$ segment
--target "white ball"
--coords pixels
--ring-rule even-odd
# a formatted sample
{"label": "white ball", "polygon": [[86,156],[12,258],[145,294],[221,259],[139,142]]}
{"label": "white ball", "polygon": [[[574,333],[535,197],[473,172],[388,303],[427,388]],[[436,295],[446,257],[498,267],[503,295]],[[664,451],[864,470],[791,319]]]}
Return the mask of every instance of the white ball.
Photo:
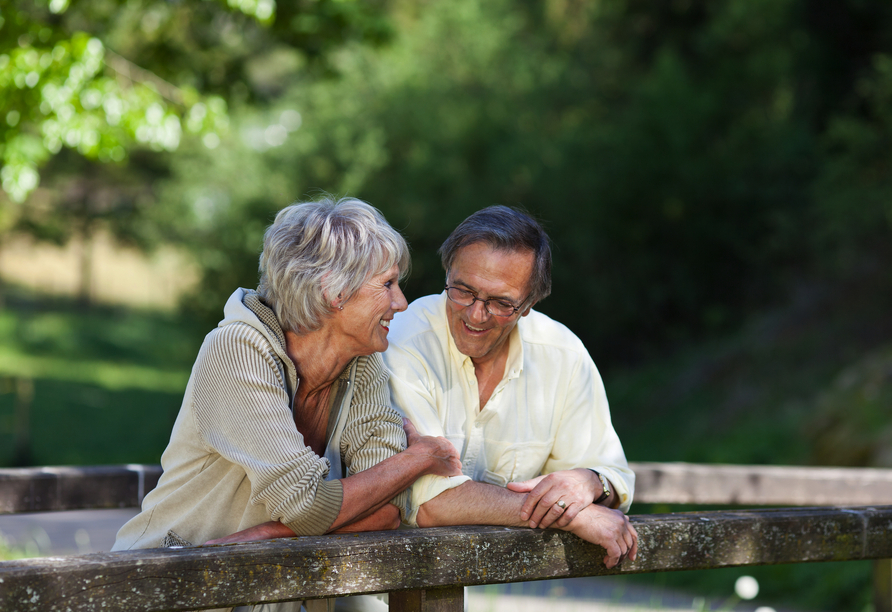
{"label": "white ball", "polygon": [[759,586],[757,580],[751,576],[744,575],[744,576],[739,577],[735,583],[734,590],[738,597],[745,600],[750,600],[756,597],[759,591]]}

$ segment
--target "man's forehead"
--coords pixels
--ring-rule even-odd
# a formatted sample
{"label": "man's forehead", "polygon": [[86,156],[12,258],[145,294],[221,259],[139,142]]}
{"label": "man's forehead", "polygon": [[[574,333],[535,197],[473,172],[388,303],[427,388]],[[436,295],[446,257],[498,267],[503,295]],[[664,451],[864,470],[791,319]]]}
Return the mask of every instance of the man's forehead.
{"label": "man's forehead", "polygon": [[481,276],[510,285],[527,287],[531,276],[534,262],[534,255],[532,251],[526,250],[494,247],[486,243],[479,242],[464,246],[457,251],[449,273],[449,282],[455,282],[460,281],[472,284],[472,278]]}
{"label": "man's forehead", "polygon": [[531,263],[535,256],[534,252],[528,249],[505,247],[493,245],[483,241],[479,241],[464,245],[456,251],[452,266],[454,269],[461,258],[463,260],[465,255],[469,255],[475,260],[485,259],[494,260],[500,260],[505,257],[510,257],[515,256],[525,259],[530,259]]}

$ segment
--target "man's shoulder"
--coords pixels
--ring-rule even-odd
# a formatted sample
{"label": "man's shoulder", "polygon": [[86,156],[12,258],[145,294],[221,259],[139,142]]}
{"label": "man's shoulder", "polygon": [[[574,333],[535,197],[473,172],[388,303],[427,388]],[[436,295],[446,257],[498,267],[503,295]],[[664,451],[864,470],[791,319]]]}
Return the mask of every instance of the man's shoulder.
{"label": "man's shoulder", "polygon": [[433,363],[440,364],[445,362],[448,351],[448,324],[445,317],[445,308],[442,295],[431,295],[414,300],[405,312],[399,313],[393,318],[388,335],[389,346],[383,355],[384,361],[392,375],[408,370],[414,371],[420,367],[427,370]]}
{"label": "man's shoulder", "polygon": [[524,346],[532,347],[555,348],[588,355],[587,350],[582,342],[568,327],[545,314],[532,309],[529,314],[519,322],[518,327]]}
{"label": "man's shoulder", "polygon": [[435,337],[441,334],[448,326],[445,316],[445,312],[442,295],[435,294],[422,297],[415,300],[410,304],[405,312],[397,313],[391,323],[388,337],[390,344],[402,345],[411,343],[421,337]]}

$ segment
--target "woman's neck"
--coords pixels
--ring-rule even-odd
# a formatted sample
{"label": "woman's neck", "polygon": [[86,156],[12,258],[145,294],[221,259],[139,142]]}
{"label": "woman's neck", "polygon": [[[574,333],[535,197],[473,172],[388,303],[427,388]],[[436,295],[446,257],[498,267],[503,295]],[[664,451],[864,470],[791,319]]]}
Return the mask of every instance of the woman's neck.
{"label": "woman's neck", "polygon": [[342,351],[328,329],[324,327],[320,330],[299,335],[291,331],[285,331],[286,345],[286,351],[296,368],[300,382],[297,393],[299,398],[305,398],[331,386],[347,366],[354,356]]}

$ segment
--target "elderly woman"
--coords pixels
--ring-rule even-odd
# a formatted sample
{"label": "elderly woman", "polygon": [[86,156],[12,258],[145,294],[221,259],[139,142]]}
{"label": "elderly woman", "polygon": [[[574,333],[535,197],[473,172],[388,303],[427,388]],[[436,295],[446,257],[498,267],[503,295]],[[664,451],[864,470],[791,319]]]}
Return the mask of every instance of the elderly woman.
{"label": "elderly woman", "polygon": [[402,493],[419,475],[459,475],[460,465],[454,448],[444,438],[420,437],[407,423],[408,449],[401,417],[390,407],[386,372],[379,353],[387,348],[388,323],[408,305],[397,283],[408,267],[408,248],[403,238],[370,205],[354,199],[291,205],[280,212],[265,234],[258,291],[237,289],[225,305],[223,321],[208,334],[198,354],[168,446],[162,457],[163,473],[157,488],[146,496],[141,512],[121,528],[113,550],[238,541],[284,536],[396,528],[404,505]]}

